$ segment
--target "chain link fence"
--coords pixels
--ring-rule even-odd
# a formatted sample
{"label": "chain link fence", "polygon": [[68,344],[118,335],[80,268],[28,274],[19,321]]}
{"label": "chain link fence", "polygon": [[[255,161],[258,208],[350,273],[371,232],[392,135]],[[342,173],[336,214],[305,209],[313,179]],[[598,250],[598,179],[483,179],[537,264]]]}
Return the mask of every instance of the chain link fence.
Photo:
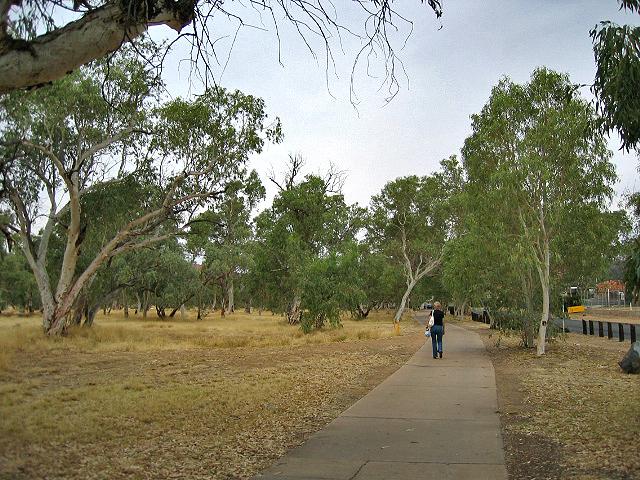
{"label": "chain link fence", "polygon": [[616,291],[604,291],[602,292],[597,292],[587,293],[582,299],[582,305],[589,307],[606,307],[623,306],[627,305],[624,292]]}

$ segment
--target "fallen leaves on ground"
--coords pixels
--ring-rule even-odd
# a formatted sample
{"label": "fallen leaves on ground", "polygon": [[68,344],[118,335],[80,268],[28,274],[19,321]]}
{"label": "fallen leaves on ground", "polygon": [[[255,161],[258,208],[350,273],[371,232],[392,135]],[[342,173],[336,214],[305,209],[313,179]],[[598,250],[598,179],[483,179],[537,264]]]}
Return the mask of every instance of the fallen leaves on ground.
{"label": "fallen leaves on ground", "polygon": [[478,324],[466,324],[481,334],[494,363],[496,375],[508,470],[511,476],[518,479],[553,478],[591,480],[600,479],[640,479],[640,458],[637,454],[640,430],[640,376],[623,374],[617,363],[630,347],[628,342],[621,343],[603,338],[568,334],[549,344],[546,355],[537,358],[535,351],[520,348],[518,336],[505,336]]}

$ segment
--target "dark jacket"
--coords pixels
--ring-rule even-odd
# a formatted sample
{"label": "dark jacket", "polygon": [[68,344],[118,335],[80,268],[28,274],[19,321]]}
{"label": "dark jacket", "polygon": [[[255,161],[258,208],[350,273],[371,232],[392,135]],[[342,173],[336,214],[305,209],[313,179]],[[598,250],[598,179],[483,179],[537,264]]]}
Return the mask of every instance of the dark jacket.
{"label": "dark jacket", "polygon": [[438,325],[442,326],[444,325],[443,321],[445,314],[442,310],[434,310],[433,313],[434,321],[434,325]]}

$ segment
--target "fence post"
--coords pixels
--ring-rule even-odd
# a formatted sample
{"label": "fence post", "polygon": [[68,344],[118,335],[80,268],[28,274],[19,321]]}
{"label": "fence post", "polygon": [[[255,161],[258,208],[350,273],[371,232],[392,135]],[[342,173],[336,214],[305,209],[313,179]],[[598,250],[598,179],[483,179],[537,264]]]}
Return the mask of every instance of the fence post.
{"label": "fence post", "polygon": [[631,343],[635,343],[636,339],[636,325],[634,324],[630,324],[630,333]]}
{"label": "fence post", "polygon": [[600,321],[598,323],[598,335],[599,337],[603,337],[604,335],[603,327],[603,323],[604,322]]}
{"label": "fence post", "polygon": [[611,322],[607,322],[607,333],[608,339],[612,339],[613,335],[612,329],[612,325]]}
{"label": "fence post", "polygon": [[589,333],[590,335],[594,335],[594,328],[593,321],[591,320],[588,321],[589,327]]}
{"label": "fence post", "polygon": [[582,320],[582,334],[585,335],[587,334],[587,322],[586,320]]}
{"label": "fence post", "polygon": [[622,323],[618,323],[619,335],[619,342],[623,342],[624,340],[624,330],[623,325]]}

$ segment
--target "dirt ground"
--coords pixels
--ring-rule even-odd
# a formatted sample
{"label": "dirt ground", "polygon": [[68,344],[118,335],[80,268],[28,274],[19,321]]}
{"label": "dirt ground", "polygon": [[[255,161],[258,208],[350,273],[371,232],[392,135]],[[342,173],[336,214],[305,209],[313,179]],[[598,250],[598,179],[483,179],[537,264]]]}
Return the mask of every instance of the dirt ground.
{"label": "dirt ground", "polygon": [[505,336],[491,330],[484,324],[465,322],[464,326],[480,333],[491,357],[495,368],[507,467],[510,478],[530,480],[539,479],[579,479],[583,480],[640,479],[640,457],[638,451],[640,428],[640,376],[623,374],[617,363],[629,348],[631,344],[575,334],[566,334],[548,345],[546,356],[537,357],[534,351],[520,348],[518,336]]}

